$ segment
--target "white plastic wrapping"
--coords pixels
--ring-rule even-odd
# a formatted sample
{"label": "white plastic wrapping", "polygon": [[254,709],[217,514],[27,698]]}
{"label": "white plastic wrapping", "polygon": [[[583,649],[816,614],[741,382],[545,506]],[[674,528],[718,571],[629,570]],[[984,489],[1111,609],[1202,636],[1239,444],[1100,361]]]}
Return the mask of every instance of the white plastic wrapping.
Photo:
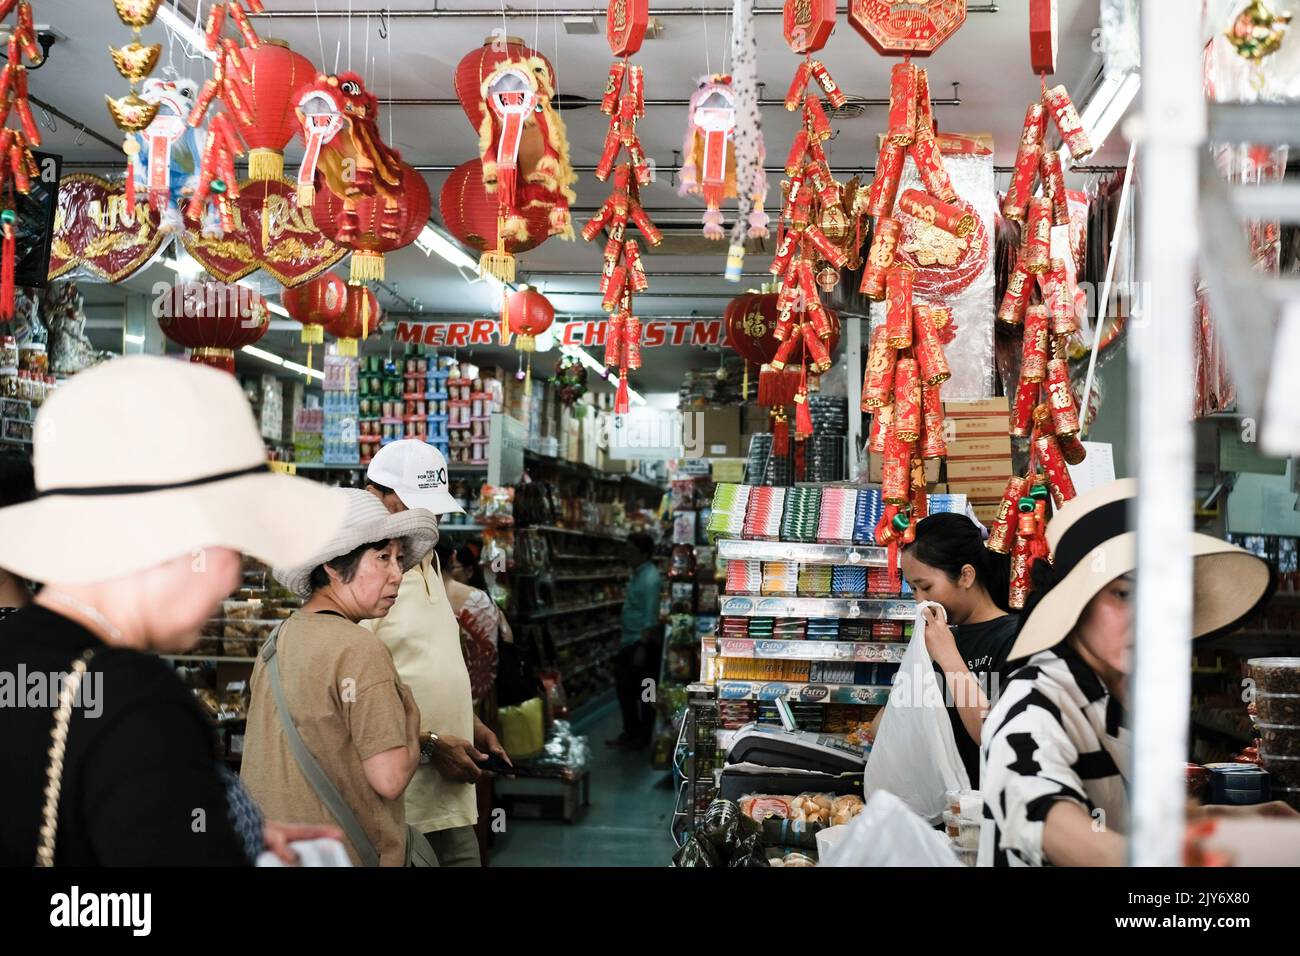
{"label": "white plastic wrapping", "polygon": [[[944,401],[975,400],[992,397],[994,386],[994,363],[995,281],[993,259],[996,199],[993,156],[989,155],[943,155],[944,166],[959,196],[979,216],[979,227],[965,240],[945,239],[935,227],[925,227],[897,208],[894,216],[904,225],[897,258],[917,266],[913,289],[914,303],[949,306],[957,330],[955,339],[944,348],[952,376],[941,388]],[[906,160],[899,188],[900,194],[907,189],[924,189],[911,157]],[[941,252],[952,264],[935,261],[933,249],[923,248],[926,230],[942,243]],[[885,302],[872,302],[871,325],[885,321]]]}

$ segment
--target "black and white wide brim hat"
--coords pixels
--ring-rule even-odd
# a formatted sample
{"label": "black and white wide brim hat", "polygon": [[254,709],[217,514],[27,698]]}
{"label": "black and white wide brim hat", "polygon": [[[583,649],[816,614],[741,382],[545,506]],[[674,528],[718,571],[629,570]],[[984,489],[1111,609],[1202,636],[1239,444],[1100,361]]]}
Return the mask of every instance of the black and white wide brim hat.
{"label": "black and white wide brim hat", "polygon": [[[1124,479],[1099,487],[1068,502],[1049,522],[1046,532],[1058,583],[1040,599],[1023,624],[1008,658],[1022,659],[1055,646],[1073,630],[1088,603],[1110,582],[1137,569],[1136,534],[1130,529],[1137,488],[1136,479]],[[1194,559],[1193,636],[1198,638],[1229,631],[1259,607],[1271,594],[1276,581],[1276,571],[1265,561],[1240,548],[1211,536],[1188,532],[1188,548]]]}

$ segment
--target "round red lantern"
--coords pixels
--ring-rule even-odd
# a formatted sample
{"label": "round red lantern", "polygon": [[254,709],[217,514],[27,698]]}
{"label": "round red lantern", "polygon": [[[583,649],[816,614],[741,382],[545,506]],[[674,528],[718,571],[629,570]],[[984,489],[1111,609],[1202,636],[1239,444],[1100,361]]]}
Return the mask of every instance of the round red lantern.
{"label": "round red lantern", "polygon": [[347,284],[347,298],[343,314],[325,327],[325,331],[338,338],[338,354],[355,356],[358,351],[358,341],[379,333],[382,318],[377,297],[370,289],[363,285]]}
{"label": "round red lantern", "polygon": [[240,47],[238,51],[248,83],[238,83],[241,102],[233,102],[223,87],[222,96],[225,109],[249,148],[249,178],[256,180],[277,180],[283,175],[283,150],[300,130],[292,95],[301,87],[313,81],[317,71],[310,61],[291,50],[283,40],[262,40],[257,47]]}
{"label": "round red lantern", "polygon": [[291,318],[303,325],[301,341],[310,345],[323,343],[324,328],[342,317],[345,311],[348,297],[346,284],[339,276],[327,272],[297,287],[285,288],[281,294],[281,303]]}
{"label": "round red lantern", "polygon": [[234,351],[261,339],[269,328],[269,312],[265,300],[254,291],[243,286],[213,282],[177,283],[163,301],[159,327],[170,340],[191,350],[190,361],[223,369],[233,374],[235,368]]}
{"label": "round red lantern", "polygon": [[456,94],[473,129],[478,133],[486,116],[486,107],[482,86],[487,77],[503,62],[513,60],[522,62],[534,57],[543,64],[549,79],[548,88],[555,90],[555,75],[553,66],[546,57],[526,45],[521,38],[507,36],[503,44],[496,35],[485,39],[482,46],[463,57],[455,70],[454,83]]}
{"label": "round red lantern", "polygon": [[[733,299],[724,312],[724,327],[727,343],[748,362],[760,365],[770,363],[781,343],[773,336],[779,317],[777,305],[779,294],[774,293],[747,293]],[[837,313],[826,308],[831,332],[827,345],[828,352],[834,353],[839,343],[841,326]],[[803,348],[799,347],[789,365],[798,365],[802,360]]]}
{"label": "round red lantern", "polygon": [[517,350],[530,352],[535,350],[535,337],[544,333],[552,325],[555,315],[553,306],[543,294],[526,285],[506,297],[505,311],[509,328],[517,337],[516,346]]}
{"label": "round red lantern", "polygon": [[317,190],[312,210],[313,223],[328,239],[353,250],[349,282],[381,281],[384,277],[384,254],[411,244],[427,224],[431,210],[430,192],[423,176],[404,162],[401,167],[402,179],[400,190],[395,197],[361,196],[351,200],[340,198],[328,189]]}
{"label": "round red lantern", "polygon": [[[495,196],[488,196],[483,185],[481,160],[473,159],[457,167],[447,178],[440,193],[440,212],[449,231],[458,239],[481,252],[496,248],[499,204]],[[523,206],[520,210],[525,220],[528,239],[520,240],[509,236],[505,237],[505,250],[513,255],[534,249],[548,238],[550,205]]]}

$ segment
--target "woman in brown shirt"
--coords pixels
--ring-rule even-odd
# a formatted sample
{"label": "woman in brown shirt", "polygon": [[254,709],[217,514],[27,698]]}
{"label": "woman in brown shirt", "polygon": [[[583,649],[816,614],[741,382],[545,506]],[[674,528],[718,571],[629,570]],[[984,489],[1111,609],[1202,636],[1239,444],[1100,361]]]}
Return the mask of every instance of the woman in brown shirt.
{"label": "woman in brown shirt", "polygon": [[[347,500],[347,517],[341,533],[314,565],[291,569],[275,568],[275,579],[307,599],[303,607],[279,627],[275,651],[288,709],[303,741],[356,818],[384,866],[403,866],[407,839],[403,794],[420,760],[419,711],[408,687],[401,681],[385,644],[357,622],[385,616],[395,601],[403,573],[429,551],[438,535],[434,515],[419,509],[391,515],[375,497],[361,490],[338,490]],[[241,775],[249,791],[269,814],[311,822],[336,823],[296,761],[285,734],[264,655],[259,655],[251,679],[251,700]],[[364,861],[356,846],[344,840],[354,864]]]}

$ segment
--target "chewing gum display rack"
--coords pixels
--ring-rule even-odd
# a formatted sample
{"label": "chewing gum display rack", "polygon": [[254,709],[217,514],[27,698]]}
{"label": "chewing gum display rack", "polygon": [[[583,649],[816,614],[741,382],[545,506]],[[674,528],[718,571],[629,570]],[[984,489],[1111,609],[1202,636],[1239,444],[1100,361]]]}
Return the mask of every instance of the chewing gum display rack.
{"label": "chewing gum display rack", "polygon": [[888,701],[890,686],[839,684],[798,683],[776,681],[720,680],[716,685],[718,701],[772,701],[780,699],[801,703],[883,705]]}
{"label": "chewing gum display rack", "polygon": [[784,597],[751,595],[721,597],[719,615],[723,617],[830,618],[854,618],[858,619],[912,621],[915,615],[915,601],[893,598],[877,599],[845,598]]}
{"label": "chewing gum display rack", "polygon": [[801,543],[720,538],[716,543],[718,559],[731,560],[793,561],[802,564],[857,566],[866,567],[887,567],[887,549],[880,547],[842,544]]}
{"label": "chewing gum display rack", "polygon": [[718,638],[718,656],[726,658],[753,658],[795,660],[813,660],[857,662],[900,663],[908,646],[906,642],[879,642],[799,640],[783,640],[740,638]]}

